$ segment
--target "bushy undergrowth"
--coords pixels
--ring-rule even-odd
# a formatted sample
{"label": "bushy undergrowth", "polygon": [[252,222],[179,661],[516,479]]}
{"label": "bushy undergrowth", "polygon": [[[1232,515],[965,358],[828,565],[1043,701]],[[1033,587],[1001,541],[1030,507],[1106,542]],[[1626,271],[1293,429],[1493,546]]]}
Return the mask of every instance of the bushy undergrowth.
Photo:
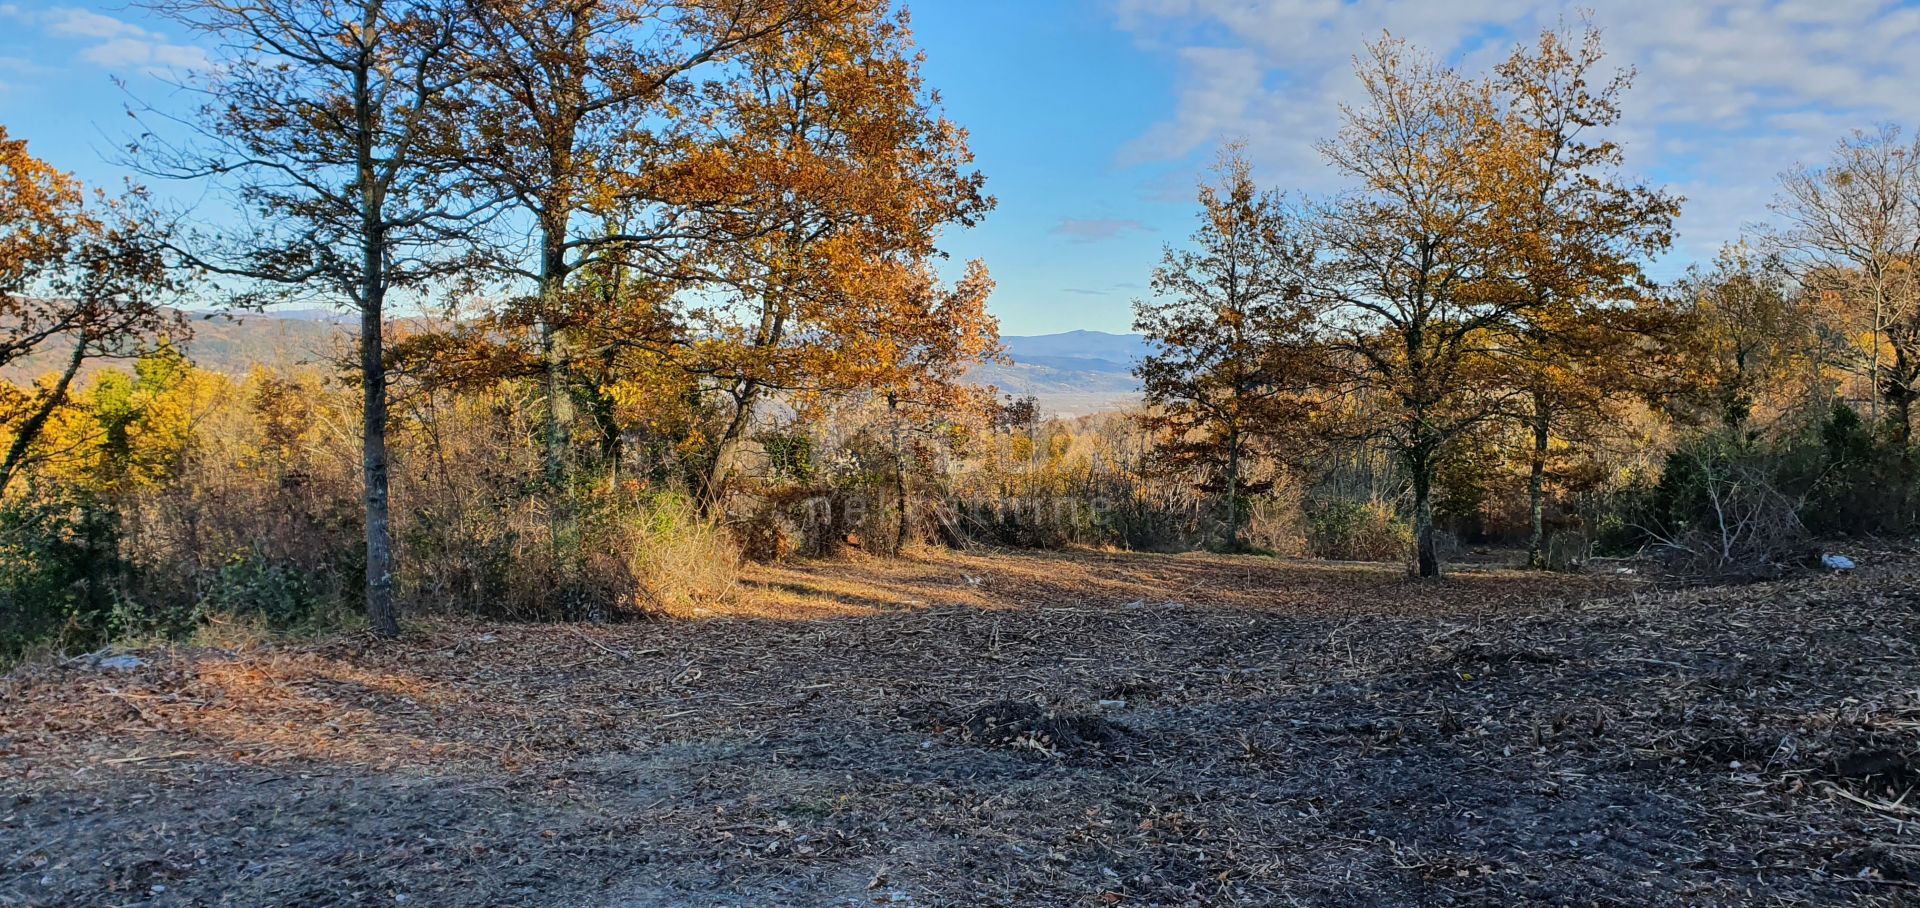
{"label": "bushy undergrowth", "polygon": [[1902,456],[1898,445],[1876,435],[1851,407],[1837,404],[1819,418],[1788,424],[1777,434],[1705,432],[1682,442],[1668,455],[1656,481],[1625,487],[1607,501],[1600,534],[1601,546],[1615,553],[1648,550],[1691,572],[1763,577],[1810,561],[1815,539],[1855,535],[1909,534],[1916,530],[1916,475],[1910,460]]}
{"label": "bushy undergrowth", "polygon": [[1412,529],[1387,503],[1375,500],[1364,502],[1336,500],[1319,504],[1307,512],[1307,550],[1316,557],[1339,560],[1380,561],[1404,558],[1413,543]]}
{"label": "bushy undergrowth", "polygon": [[[218,623],[278,634],[352,624],[360,608],[365,569],[353,399],[316,376],[257,373],[238,381],[194,370],[146,368],[134,377],[109,377],[64,412],[56,439],[72,439],[63,456],[38,469],[30,492],[12,494],[0,510],[0,658],[12,658],[35,647],[90,648],[112,640],[186,637]],[[415,398],[395,442],[393,494],[399,594],[410,610],[461,612],[512,620],[606,619],[691,611],[731,590],[740,560],[735,541],[685,494],[612,469],[575,469],[560,490],[549,486],[533,446],[529,400],[505,390],[497,394]]]}
{"label": "bushy undergrowth", "polygon": [[116,631],[117,601],[114,581],[122,571],[117,551],[118,529],[111,512],[84,503],[55,496],[30,495],[0,505],[0,664],[36,645],[86,645]]}

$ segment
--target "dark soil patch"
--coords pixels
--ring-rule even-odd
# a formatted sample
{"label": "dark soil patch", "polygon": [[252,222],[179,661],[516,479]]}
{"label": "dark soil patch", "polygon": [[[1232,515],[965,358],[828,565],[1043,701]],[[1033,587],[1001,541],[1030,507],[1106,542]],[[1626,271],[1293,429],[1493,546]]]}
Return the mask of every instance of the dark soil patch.
{"label": "dark soil patch", "polygon": [[1023,749],[1050,756],[1095,750],[1124,741],[1133,736],[1125,727],[1097,716],[1062,714],[1030,702],[1004,699],[977,707],[955,723],[958,736],[966,742],[990,746]]}

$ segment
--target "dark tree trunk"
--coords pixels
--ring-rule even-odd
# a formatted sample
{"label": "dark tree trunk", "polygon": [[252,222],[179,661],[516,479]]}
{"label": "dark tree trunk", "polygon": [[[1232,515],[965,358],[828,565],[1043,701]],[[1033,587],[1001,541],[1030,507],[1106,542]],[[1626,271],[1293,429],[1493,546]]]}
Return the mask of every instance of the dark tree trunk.
{"label": "dark tree trunk", "polygon": [[383,352],[383,300],[384,296],[377,245],[370,242],[363,285],[360,338],[363,400],[363,468],[366,558],[366,609],[370,631],[379,637],[396,637],[400,631],[393,595],[393,562],[390,527],[386,381]]}
{"label": "dark tree trunk", "polygon": [[1225,548],[1229,552],[1241,551],[1239,486],[1240,478],[1241,438],[1236,428],[1229,431],[1226,470],[1225,508],[1226,534]]}
{"label": "dark tree trunk", "polygon": [[1546,402],[1538,392],[1534,396],[1534,411],[1531,418],[1533,441],[1530,459],[1529,493],[1530,535],[1527,563],[1531,568],[1543,568],[1547,566],[1545,555],[1544,498],[1544,472],[1549,440],[1550,416]]}
{"label": "dark tree trunk", "polygon": [[741,440],[750,421],[752,410],[757,402],[759,391],[759,384],[749,379],[743,382],[734,393],[736,407],[735,412],[717,440],[712,459],[707,465],[700,480],[698,492],[699,506],[703,515],[709,514],[720,505],[728,475]]}
{"label": "dark tree trunk", "polygon": [[564,241],[566,228],[564,223],[548,224],[542,227],[542,266],[539,284],[540,317],[538,324],[541,363],[544,371],[546,404],[543,464],[546,477],[551,486],[558,487],[565,475],[570,438],[571,404],[567,388],[563,344],[559,325],[567,273],[564,251],[559,247]]}
{"label": "dark tree trunk", "polygon": [[1894,437],[1904,457],[1912,445],[1912,411],[1915,398],[1920,395],[1920,391],[1916,391],[1916,382],[1920,380],[1920,364],[1916,364],[1908,354],[1904,345],[1896,343],[1894,364],[1883,372],[1883,395],[1890,406],[1888,418],[1892,425]]}
{"label": "dark tree trunk", "polygon": [[1434,477],[1434,465],[1432,456],[1423,452],[1408,458],[1414,494],[1413,514],[1416,549],[1417,571],[1420,577],[1439,577],[1441,572],[1437,549],[1432,499],[1432,489]]}
{"label": "dark tree trunk", "polygon": [[903,429],[896,399],[890,396],[888,400],[888,406],[892,418],[893,476],[894,491],[898,509],[898,518],[893,548],[893,552],[897,555],[903,551],[910,537],[911,514],[905,452],[903,442]]}
{"label": "dark tree trunk", "polygon": [[[375,102],[371,90],[372,61],[362,58],[361,67],[355,74],[357,177],[362,255],[356,293],[361,314],[360,343],[363,401],[363,483],[366,557],[365,602],[370,632],[379,637],[391,638],[399,635],[398,615],[393,595],[394,573],[389,504],[389,464],[386,434],[388,422],[383,330],[387,253],[384,186],[380,184],[373,147]],[[377,6],[367,7],[365,26],[369,33],[377,28]]]}

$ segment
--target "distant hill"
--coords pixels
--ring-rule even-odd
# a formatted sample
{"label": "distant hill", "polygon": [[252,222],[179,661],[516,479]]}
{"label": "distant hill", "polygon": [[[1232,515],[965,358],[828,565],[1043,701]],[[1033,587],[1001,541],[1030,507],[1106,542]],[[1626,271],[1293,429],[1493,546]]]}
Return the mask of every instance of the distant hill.
{"label": "distant hill", "polygon": [[190,316],[194,335],[183,345],[189,357],[204,368],[241,375],[258,365],[330,363],[352,355],[358,326],[354,316],[319,310],[295,310],[290,312],[252,313],[209,316],[203,313]]}
{"label": "distant hill", "polygon": [[1147,354],[1147,344],[1142,336],[1134,334],[1116,334],[1087,330],[1076,330],[1062,333],[1028,336],[1009,336],[1001,338],[1010,355],[1020,362],[1064,368],[1083,368],[1097,371],[1117,368],[1126,371]]}
{"label": "distant hill", "polygon": [[[995,386],[1007,394],[1036,396],[1043,410],[1056,415],[1078,415],[1125,408],[1138,401],[1138,385],[1130,370],[1145,353],[1147,344],[1139,335],[1079,330],[1055,334],[1002,337],[1012,363],[976,367],[969,375],[970,380]],[[257,364],[325,364],[351,354],[355,324],[351,314],[309,309],[233,314],[188,313],[194,335],[180,346],[200,367],[241,376]],[[49,350],[0,371],[0,378],[22,383],[56,370],[64,361],[60,351]]]}
{"label": "distant hill", "polygon": [[[302,364],[331,362],[352,351],[353,329],[346,316],[314,310],[296,310],[291,312],[219,314],[204,312],[185,313],[192,335],[177,345],[202,368],[238,375],[244,374],[257,364]],[[22,384],[59,370],[65,363],[70,346],[61,345],[14,362],[0,370],[0,379]],[[97,361],[89,365],[89,371],[107,366],[107,362]]]}
{"label": "distant hill", "polygon": [[1140,335],[1078,330],[1055,334],[1001,337],[1011,363],[977,367],[968,377],[983,384],[992,384],[1007,394],[1036,396],[1043,410],[1056,415],[1078,415],[1127,408],[1139,400],[1139,385],[1130,370],[1147,352],[1146,342]]}

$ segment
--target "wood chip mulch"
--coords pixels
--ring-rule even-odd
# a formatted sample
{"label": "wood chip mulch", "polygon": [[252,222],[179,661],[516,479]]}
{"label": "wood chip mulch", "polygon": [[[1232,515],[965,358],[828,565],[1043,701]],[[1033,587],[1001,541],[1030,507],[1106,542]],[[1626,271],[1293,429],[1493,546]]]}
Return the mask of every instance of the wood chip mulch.
{"label": "wood chip mulch", "polygon": [[1920,893],[1920,610],[1920,556],[1860,546],[1858,571],[1717,588],[1655,582],[1610,568],[1581,577],[1481,568],[1423,584],[1396,567],[1204,556],[972,553],[751,569],[734,598],[694,617],[615,625],[511,625],[422,618],[395,644],[353,636],[277,647],[140,649],[137,668],[104,668],[99,660],[42,660],[0,678],[0,905],[1511,905],[1911,904]]}

